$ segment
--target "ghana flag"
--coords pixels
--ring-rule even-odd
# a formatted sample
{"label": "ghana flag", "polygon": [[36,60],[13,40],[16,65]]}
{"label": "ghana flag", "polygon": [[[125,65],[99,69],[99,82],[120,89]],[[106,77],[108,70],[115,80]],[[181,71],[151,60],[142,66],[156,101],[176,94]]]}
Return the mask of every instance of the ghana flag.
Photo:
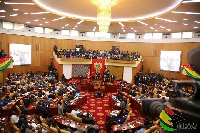
{"label": "ghana flag", "polygon": [[182,69],[182,73],[185,75],[187,75],[194,79],[198,81],[200,81],[200,75],[197,73],[188,65],[183,64],[181,67]]}
{"label": "ghana flag", "polygon": [[10,64],[10,63],[14,61],[12,57],[5,57],[7,58],[0,59],[0,71],[2,71],[6,69]]}

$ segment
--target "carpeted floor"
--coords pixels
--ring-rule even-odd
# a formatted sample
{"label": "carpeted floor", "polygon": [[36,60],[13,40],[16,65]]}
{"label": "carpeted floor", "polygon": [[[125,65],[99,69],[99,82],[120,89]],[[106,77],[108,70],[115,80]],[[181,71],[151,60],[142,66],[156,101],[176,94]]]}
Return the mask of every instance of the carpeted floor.
{"label": "carpeted floor", "polygon": [[[106,130],[106,114],[110,113],[113,109],[110,107],[108,103],[109,95],[112,95],[112,93],[106,93],[104,97],[102,98],[96,98],[92,92],[81,92],[81,93],[86,95],[87,97],[87,104],[86,104],[79,109],[86,111],[87,112],[93,113],[93,117],[96,122],[97,126],[98,124],[100,128],[100,133],[104,133],[108,132]],[[130,121],[134,120],[139,117],[139,115],[133,108],[132,110],[133,113],[132,113]]]}

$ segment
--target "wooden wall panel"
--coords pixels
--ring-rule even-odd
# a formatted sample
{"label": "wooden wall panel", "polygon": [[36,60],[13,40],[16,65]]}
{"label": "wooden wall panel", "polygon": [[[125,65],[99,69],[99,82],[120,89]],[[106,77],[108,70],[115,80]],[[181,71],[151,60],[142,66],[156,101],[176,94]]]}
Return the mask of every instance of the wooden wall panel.
{"label": "wooden wall panel", "polygon": [[[132,52],[136,51],[141,53],[142,56],[145,61],[143,62],[142,63],[144,67],[144,73],[148,69],[156,73],[162,73],[164,76],[169,77],[181,79],[188,79],[187,77],[181,74],[181,72],[174,72],[160,71],[159,67],[160,57],[160,51],[163,50],[178,51],[182,51],[181,60],[181,64],[188,64],[187,57],[187,52],[193,48],[199,45],[200,45],[200,43],[159,43],[155,44],[151,43],[138,43],[116,42],[110,42],[92,41],[72,40],[60,39],[56,39],[44,38],[34,37],[24,36],[5,34],[0,34],[0,43],[2,40],[3,44],[3,49],[7,55],[9,51],[9,47],[8,43],[32,44],[32,64],[27,66],[14,66],[14,68],[10,69],[8,69],[4,71],[5,75],[8,73],[19,72],[34,71],[32,72],[39,71],[46,71],[48,70],[48,66],[51,64],[52,60],[50,57],[52,56],[53,50],[54,45],[57,45],[58,49],[74,49],[76,44],[80,44],[85,46],[86,50],[92,49],[90,50],[104,50],[108,51],[111,50],[112,46],[118,46],[120,47],[120,51],[127,51]],[[40,49],[38,48],[40,45]]]}
{"label": "wooden wall panel", "polygon": [[107,66],[107,68],[110,72],[110,75],[112,72],[115,76],[115,79],[121,79],[119,80],[123,79],[123,75],[124,67],[116,66]]}

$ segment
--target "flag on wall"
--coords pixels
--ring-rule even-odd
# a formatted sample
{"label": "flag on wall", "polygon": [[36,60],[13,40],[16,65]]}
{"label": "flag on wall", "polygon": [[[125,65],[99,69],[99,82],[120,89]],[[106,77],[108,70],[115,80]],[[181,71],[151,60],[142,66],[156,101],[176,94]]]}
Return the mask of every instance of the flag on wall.
{"label": "flag on wall", "polygon": [[92,59],[92,63],[91,68],[90,70],[92,71],[90,71],[91,75],[91,76],[95,76],[95,74],[98,70],[99,71],[101,76],[102,76],[105,69],[105,59]]}

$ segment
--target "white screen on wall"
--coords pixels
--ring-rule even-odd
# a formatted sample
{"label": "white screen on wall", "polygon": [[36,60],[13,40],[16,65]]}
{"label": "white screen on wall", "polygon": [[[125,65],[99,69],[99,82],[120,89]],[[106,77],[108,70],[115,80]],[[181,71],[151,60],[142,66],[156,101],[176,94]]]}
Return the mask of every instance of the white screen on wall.
{"label": "white screen on wall", "polygon": [[9,46],[9,56],[12,56],[14,60],[13,65],[31,65],[31,45],[29,44],[18,44],[10,43]]}
{"label": "white screen on wall", "polygon": [[160,56],[160,70],[169,71],[176,71],[176,72],[180,71],[181,55],[181,51],[161,51]]}

